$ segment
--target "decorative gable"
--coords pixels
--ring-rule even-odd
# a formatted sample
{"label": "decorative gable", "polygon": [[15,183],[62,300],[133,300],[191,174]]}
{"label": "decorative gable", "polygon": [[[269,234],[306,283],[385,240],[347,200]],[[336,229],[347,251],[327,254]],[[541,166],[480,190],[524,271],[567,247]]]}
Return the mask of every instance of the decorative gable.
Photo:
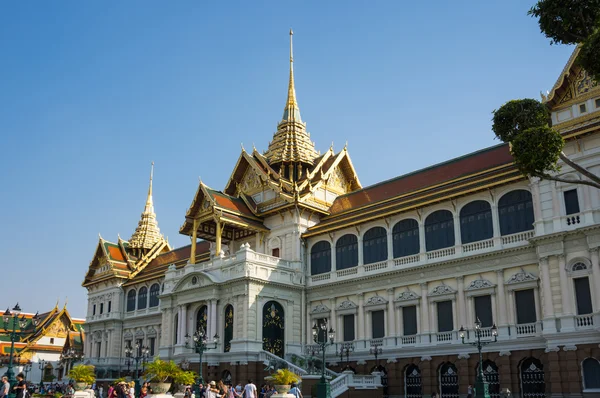
{"label": "decorative gable", "polygon": [[385,304],[389,301],[382,297],[377,295],[370,298],[366,301],[365,306],[371,306]]}
{"label": "decorative gable", "polygon": [[473,281],[469,284],[469,286],[464,290],[477,290],[496,287],[495,286],[495,285],[488,280],[484,279],[477,279]]}
{"label": "decorative gable", "polygon": [[338,309],[342,310],[347,309],[353,309],[357,308],[357,305],[353,302],[349,300],[345,300],[347,301],[343,301],[338,307]]}
{"label": "decorative gable", "polygon": [[320,304],[316,306],[311,310],[311,314],[326,313],[330,312],[330,310],[327,306],[323,304]]}
{"label": "decorative gable", "polygon": [[429,296],[440,296],[450,294],[455,294],[456,292],[454,289],[449,286],[445,285],[440,285],[436,287],[429,293]]}
{"label": "decorative gable", "polygon": [[420,297],[418,294],[409,290],[409,291],[402,292],[397,298],[395,301],[399,302],[403,301],[407,301],[419,299]]}
{"label": "decorative gable", "polygon": [[535,282],[538,278],[531,273],[521,270],[521,271],[515,274],[509,278],[506,282],[507,285],[516,284],[530,282]]}

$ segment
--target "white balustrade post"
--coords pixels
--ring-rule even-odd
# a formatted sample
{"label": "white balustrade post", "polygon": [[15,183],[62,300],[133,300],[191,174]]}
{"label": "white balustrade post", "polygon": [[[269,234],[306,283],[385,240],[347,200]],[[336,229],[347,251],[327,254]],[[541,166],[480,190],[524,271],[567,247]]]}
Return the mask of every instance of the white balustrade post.
{"label": "white balustrade post", "polygon": [[549,262],[547,257],[540,258],[540,273],[542,277],[543,312],[544,333],[556,333],[556,324],[552,299],[552,294],[549,270]]}

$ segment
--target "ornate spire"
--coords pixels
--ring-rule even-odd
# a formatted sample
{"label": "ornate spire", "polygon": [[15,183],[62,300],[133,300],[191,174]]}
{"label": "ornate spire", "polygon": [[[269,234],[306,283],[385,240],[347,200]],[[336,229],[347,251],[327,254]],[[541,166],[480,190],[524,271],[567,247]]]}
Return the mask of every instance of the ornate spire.
{"label": "ornate spire", "polygon": [[139,221],[138,226],[129,241],[129,247],[132,249],[139,249],[143,252],[152,248],[162,237],[157,223],[153,205],[152,190],[153,174],[154,162],[152,162],[148,194],[144,210]]}
{"label": "ornate spire", "polygon": [[290,28],[290,69],[287,100],[284,110],[282,121],[278,124],[278,128],[264,155],[269,164],[298,162],[311,164],[319,155],[315,149],[314,144],[310,139],[310,135],[306,131],[306,125],[302,122],[296,96],[295,89],[293,63],[293,32]]}

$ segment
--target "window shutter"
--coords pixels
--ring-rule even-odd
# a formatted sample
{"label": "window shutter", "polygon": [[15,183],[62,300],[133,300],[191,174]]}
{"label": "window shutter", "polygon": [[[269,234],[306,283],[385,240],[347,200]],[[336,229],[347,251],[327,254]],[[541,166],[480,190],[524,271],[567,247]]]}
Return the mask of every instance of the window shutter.
{"label": "window shutter", "polygon": [[343,318],[343,335],[344,341],[352,341],[355,339],[354,324],[354,316],[355,315],[352,314],[348,315],[344,315]]}
{"label": "window shutter", "polygon": [[567,215],[579,213],[580,211],[577,190],[573,188],[572,190],[564,191],[565,210]]}
{"label": "window shutter", "polygon": [[588,277],[574,279],[575,291],[576,298],[577,304],[577,309],[578,315],[582,315],[594,313],[593,312],[589,282]]}
{"label": "window shutter", "polygon": [[445,332],[454,330],[453,323],[452,300],[446,301],[441,301],[437,303],[438,330],[440,332]]}
{"label": "window shutter", "polygon": [[532,289],[525,290],[515,291],[515,297],[517,317],[517,324],[521,324],[534,323],[537,321],[535,310],[534,290]]}
{"label": "window shutter", "polygon": [[417,335],[417,325],[416,310],[416,306],[412,306],[407,306],[402,308],[403,324],[403,335],[406,336]]}
{"label": "window shutter", "polygon": [[491,327],[493,324],[492,314],[491,297],[489,294],[484,296],[480,296],[474,297],[475,314],[477,318],[481,321],[483,327]]}
{"label": "window shutter", "polygon": [[383,309],[378,311],[374,311],[371,313],[372,327],[372,338],[382,338],[385,336],[384,319],[384,313]]}

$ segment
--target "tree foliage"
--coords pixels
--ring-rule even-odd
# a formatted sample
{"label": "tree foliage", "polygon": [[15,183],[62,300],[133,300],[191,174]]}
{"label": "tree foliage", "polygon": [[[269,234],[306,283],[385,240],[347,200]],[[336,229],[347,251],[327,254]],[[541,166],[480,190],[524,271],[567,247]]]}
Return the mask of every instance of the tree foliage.
{"label": "tree foliage", "polygon": [[529,15],[538,18],[540,29],[544,35],[550,39],[551,43],[566,44],[581,44],[582,48],[577,61],[587,72],[598,80],[600,76],[600,40],[599,34],[600,26],[600,0],[540,0],[529,10]]}
{"label": "tree foliage", "polygon": [[525,175],[560,181],[567,181],[551,174],[560,171],[559,158],[567,164],[585,176],[591,181],[581,180],[577,182],[600,188],[600,178],[567,158],[563,152],[565,141],[559,132],[552,128],[548,110],[545,105],[534,99],[522,99],[518,100],[511,100],[493,112],[493,124],[492,129],[498,138],[504,142],[511,144],[511,151],[518,169]]}

